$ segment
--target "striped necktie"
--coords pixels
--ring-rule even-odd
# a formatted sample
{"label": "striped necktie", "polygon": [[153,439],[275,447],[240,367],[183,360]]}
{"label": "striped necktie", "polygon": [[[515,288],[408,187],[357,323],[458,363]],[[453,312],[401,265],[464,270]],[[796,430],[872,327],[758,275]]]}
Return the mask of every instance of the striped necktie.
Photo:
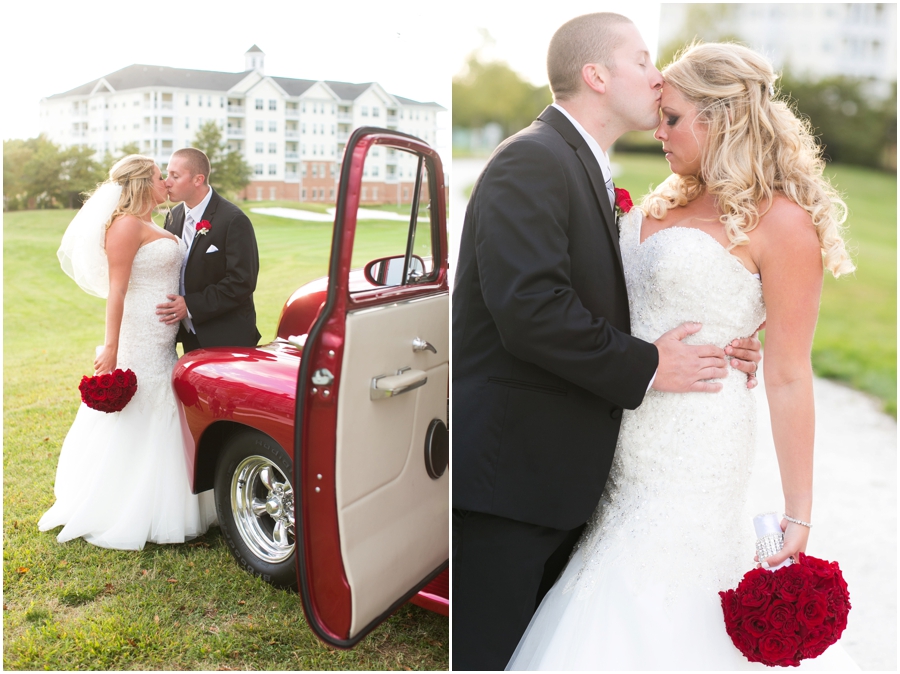
{"label": "striped necktie", "polygon": [[615,212],[615,202],[616,204],[614,186],[611,177],[607,177],[605,183],[608,194],[610,201],[611,207]]}

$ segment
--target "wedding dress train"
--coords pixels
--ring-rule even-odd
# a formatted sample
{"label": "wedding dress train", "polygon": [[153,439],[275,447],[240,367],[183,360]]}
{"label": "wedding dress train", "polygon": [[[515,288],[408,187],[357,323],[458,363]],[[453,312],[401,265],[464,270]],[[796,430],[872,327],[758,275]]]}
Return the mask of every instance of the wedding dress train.
{"label": "wedding dress train", "polygon": [[[754,545],[752,523],[742,518],[755,451],[756,402],[743,373],[731,369],[720,393],[671,394],[650,390],[638,409],[624,413],[613,465],[603,496],[567,566],[538,609],[506,668],[520,670],[705,670],[765,669],[764,665],[748,662],[726,635],[718,591],[734,587],[753,564]],[[752,335],[766,317],[760,280],[711,236],[695,228],[670,227],[640,242],[641,212],[636,208],[620,220],[620,240],[630,304],[632,334],[649,342],[686,321],[702,322],[702,330],[684,340],[689,343],[727,345],[732,339]],[[814,661],[804,661],[802,668],[858,669],[838,644]]]}
{"label": "wedding dress train", "polygon": [[55,486],[56,503],[39,519],[39,530],[46,531],[64,524],[56,539],[62,542],[81,537],[95,545],[108,548],[138,550],[148,541],[156,543],[180,543],[204,533],[216,519],[212,491],[192,495],[186,472],[181,409],[172,391],[171,374],[176,361],[175,340],[178,326],[159,322],[155,306],[166,299],[167,294],[178,294],[180,270],[185,251],[184,242],[165,236],[142,246],[135,256],[125,300],[120,333],[117,368],[134,370],[139,385],[133,398],[121,412],[107,414],[81,405],[63,444],[57,470]]}

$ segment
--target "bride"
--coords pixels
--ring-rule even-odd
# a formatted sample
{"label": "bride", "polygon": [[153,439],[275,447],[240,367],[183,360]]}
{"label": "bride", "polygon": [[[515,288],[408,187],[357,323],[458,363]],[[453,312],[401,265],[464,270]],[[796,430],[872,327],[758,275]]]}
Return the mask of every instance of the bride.
{"label": "bride", "polygon": [[178,325],[169,326],[156,320],[156,304],[169,293],[177,293],[185,247],[183,242],[155,225],[150,218],[154,209],[168,199],[166,185],[153,159],[139,155],[128,155],[111,167],[108,180],[99,187],[69,225],[57,254],[63,269],[86,292],[107,299],[105,343],[98,350],[93,369],[99,374],[129,368],[136,374],[138,386],[134,397],[120,413],[95,411],[82,404],[62,447],[55,483],[56,502],[38,521],[41,532],[63,525],[56,539],[63,542],[80,537],[99,547],[139,550],[149,541],[156,543],[180,543],[204,533],[216,517],[211,491],[195,497],[190,491],[184,459],[181,412],[172,392],[171,373],[176,361],[175,338]]}
{"label": "bride", "polygon": [[[836,276],[854,271],[840,234],[846,207],[822,176],[824,165],[808,128],[784,104],[773,99],[774,74],[769,63],[753,51],[735,44],[693,45],[663,72],[661,119],[657,132],[673,174],[620,221],[620,240],[630,304],[633,335],[651,342],[686,319],[703,323],[703,329],[688,340],[725,346],[734,336],[749,334],[765,319],[765,382],[784,495],[784,550],[762,562],[772,566],[806,549],[812,520],[814,413],[810,355],[825,267]],[[717,396],[649,392],[640,407],[624,414],[613,465],[604,493],[565,570],[545,597],[508,664],[508,669],[760,669],[746,660],[726,634],[718,592],[735,586],[753,562],[752,526],[742,519],[754,454],[755,402],[740,373],[732,371]],[[857,668],[839,646],[833,646],[819,658],[803,665],[838,669]]]}

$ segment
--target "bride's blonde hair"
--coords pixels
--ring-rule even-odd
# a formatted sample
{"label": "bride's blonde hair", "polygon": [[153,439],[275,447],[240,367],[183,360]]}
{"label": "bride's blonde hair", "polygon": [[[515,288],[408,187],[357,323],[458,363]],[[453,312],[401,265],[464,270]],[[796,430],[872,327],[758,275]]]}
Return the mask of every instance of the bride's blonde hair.
{"label": "bride's blonde hair", "polygon": [[142,217],[156,206],[153,194],[153,182],[155,162],[151,157],[135,154],[124,156],[109,169],[109,179],[105,182],[116,183],[122,187],[122,192],[115,209],[106,224],[107,229],[117,217],[123,215],[131,215]]}
{"label": "bride's blonde hair", "polygon": [[707,140],[701,151],[701,171],[699,176],[673,174],[642,201],[641,209],[656,219],[662,218],[669,208],[685,205],[700,196],[705,188],[716,200],[731,248],[749,242],[747,234],[759,224],[759,203],[772,204],[773,195],[782,194],[808,212],[816,229],[826,267],[837,277],[855,270],[840,233],[848,212],[845,203],[822,175],[825,164],[807,121],[797,117],[785,103],[774,99],[773,85],[777,78],[770,64],[764,57],[741,45],[727,43],[695,44],[683,50],[663,72],[666,86],[672,86],[699,111],[699,119],[708,126]]}

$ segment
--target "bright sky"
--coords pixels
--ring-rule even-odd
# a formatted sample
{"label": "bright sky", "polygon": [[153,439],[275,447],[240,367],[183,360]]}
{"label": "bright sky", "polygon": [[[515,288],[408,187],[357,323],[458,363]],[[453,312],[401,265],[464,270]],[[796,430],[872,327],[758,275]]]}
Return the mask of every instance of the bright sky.
{"label": "bright sky", "polygon": [[570,19],[586,13],[609,11],[625,15],[635,23],[644,38],[652,57],[656,58],[660,7],[658,2],[633,2],[631,7],[623,7],[621,2],[569,0],[532,5],[488,0],[456,0],[453,4],[456,27],[452,48],[455,62],[452,73],[457,75],[470,52],[484,45],[483,31],[487,31],[494,44],[483,52],[485,57],[506,61],[510,67],[535,85],[546,85],[546,50],[553,33],[564,23]]}
{"label": "bright sky", "polygon": [[[38,106],[40,98],[65,91],[135,63],[195,69],[237,72],[244,71],[244,52],[256,43],[266,54],[265,73],[285,77],[360,82],[377,81],[391,93],[423,102],[434,101],[450,110],[452,66],[448,56],[453,36],[445,29],[447,5],[420,0],[394,0],[383,4],[351,0],[328,2],[304,0],[255,0],[240,2],[149,2],[122,0],[21,0],[4,4],[2,27],[3,90],[2,139],[32,137],[38,135]],[[439,118],[438,150],[449,159],[450,120],[448,111]]]}

